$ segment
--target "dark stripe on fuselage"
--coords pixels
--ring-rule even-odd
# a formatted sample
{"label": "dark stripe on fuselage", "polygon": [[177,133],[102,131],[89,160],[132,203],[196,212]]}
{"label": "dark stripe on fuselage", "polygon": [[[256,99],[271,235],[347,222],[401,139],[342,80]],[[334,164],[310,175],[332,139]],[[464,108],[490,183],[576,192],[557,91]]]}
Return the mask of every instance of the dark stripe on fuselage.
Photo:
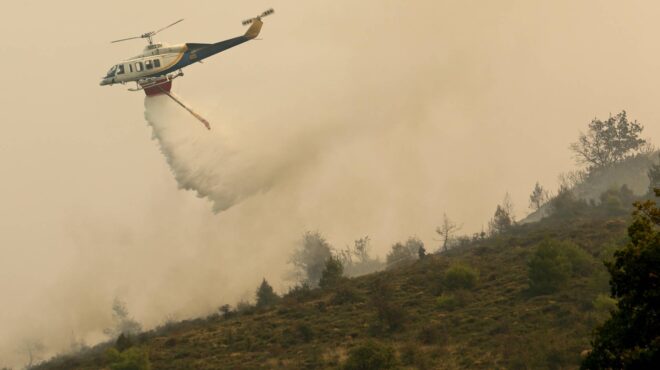
{"label": "dark stripe on fuselage", "polygon": [[171,67],[165,70],[145,76],[146,77],[155,77],[162,76],[183,68],[191,64],[195,63],[228,49],[250,40],[250,38],[243,36],[233,38],[213,44],[209,44],[187,43],[188,50],[184,54],[180,61]]}

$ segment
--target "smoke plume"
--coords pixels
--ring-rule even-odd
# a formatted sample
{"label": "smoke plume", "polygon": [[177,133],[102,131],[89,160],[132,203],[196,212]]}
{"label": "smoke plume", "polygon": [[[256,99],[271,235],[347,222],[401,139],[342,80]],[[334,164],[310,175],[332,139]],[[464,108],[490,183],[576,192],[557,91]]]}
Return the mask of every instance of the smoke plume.
{"label": "smoke plume", "polygon": [[[269,189],[279,177],[284,175],[301,160],[297,156],[294,147],[287,144],[287,140],[277,140],[278,134],[264,129],[258,129],[249,122],[229,122],[225,120],[214,121],[210,133],[166,96],[145,97],[145,118],[153,130],[153,137],[158,143],[181,189],[194,191],[199,197],[207,199],[212,202],[214,212],[224,211],[253,194]],[[295,148],[302,147],[296,144]]]}

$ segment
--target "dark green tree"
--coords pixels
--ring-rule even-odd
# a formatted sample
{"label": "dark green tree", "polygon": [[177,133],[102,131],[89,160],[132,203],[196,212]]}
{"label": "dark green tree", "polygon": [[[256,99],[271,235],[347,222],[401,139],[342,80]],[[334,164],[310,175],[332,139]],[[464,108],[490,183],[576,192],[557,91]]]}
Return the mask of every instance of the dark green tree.
{"label": "dark green tree", "polygon": [[[617,308],[603,325],[597,328],[592,343],[593,348],[582,364],[582,369],[655,369],[660,362],[660,210],[652,200],[643,202],[636,202],[633,214],[633,221],[628,230],[630,241],[625,247],[615,252],[613,261],[606,262],[606,266],[611,276],[610,283],[612,297],[618,300]],[[654,189],[656,196],[660,196],[660,189]]]}
{"label": "dark green tree", "polygon": [[[648,172],[648,176],[650,181],[649,188],[649,194],[653,194],[653,189],[660,188],[660,159],[659,163],[657,164],[653,164],[649,170]],[[659,160],[660,158],[660,153],[659,155]]]}
{"label": "dark green tree", "polygon": [[423,245],[419,247],[418,252],[418,258],[421,260],[425,258],[426,256],[426,250]]}
{"label": "dark green tree", "polygon": [[275,293],[271,285],[267,282],[265,277],[256,292],[256,308],[263,308],[271,306],[279,300],[279,296]]}
{"label": "dark green tree", "polygon": [[589,125],[589,129],[586,134],[581,133],[577,142],[571,144],[570,148],[575,154],[576,159],[578,163],[586,165],[591,169],[595,169],[609,166],[619,162],[642,151],[645,148],[646,140],[639,138],[644,127],[636,121],[628,121],[626,111],[622,112],[604,121],[594,118]]}
{"label": "dark green tree", "polygon": [[491,234],[499,234],[506,231],[510,229],[513,224],[511,216],[507,210],[502,206],[498,205],[492,220],[489,223],[489,229]]}
{"label": "dark green tree", "polygon": [[343,276],[343,266],[341,260],[337,257],[331,257],[326,260],[325,267],[323,271],[319,282],[319,286],[324,289],[334,287],[342,280]]}

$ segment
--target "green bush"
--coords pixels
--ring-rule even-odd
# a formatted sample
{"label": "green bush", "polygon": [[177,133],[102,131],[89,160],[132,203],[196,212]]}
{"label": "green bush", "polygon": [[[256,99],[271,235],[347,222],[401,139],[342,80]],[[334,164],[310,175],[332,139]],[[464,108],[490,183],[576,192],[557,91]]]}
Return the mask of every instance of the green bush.
{"label": "green bush", "polygon": [[444,279],[444,284],[446,288],[450,290],[465,289],[470,289],[475,288],[478,276],[477,272],[473,269],[467,266],[459,264],[457,264],[450,267],[445,274]]}
{"label": "green bush", "polygon": [[589,276],[593,270],[595,261],[593,257],[574,243],[568,241],[546,240],[540,243],[532,257],[528,263],[528,272],[530,291],[536,294],[544,294],[553,293],[561,289],[573,275],[582,276]]}
{"label": "green bush", "polygon": [[335,293],[330,302],[334,305],[339,305],[356,303],[362,301],[358,291],[350,285],[346,284],[341,284],[335,289]]}
{"label": "green bush", "polygon": [[444,294],[436,299],[436,305],[438,309],[443,310],[452,311],[457,308],[463,305],[461,301],[456,295],[450,293],[448,294]]}
{"label": "green bush", "polygon": [[572,274],[580,276],[588,276],[592,273],[595,261],[593,257],[587,252],[574,243],[570,242],[563,242],[561,245],[561,252],[567,259],[570,264]]}
{"label": "green bush", "polygon": [[120,353],[116,348],[111,348],[106,352],[106,356],[110,369],[115,370],[150,370],[151,366],[147,351],[136,347],[132,347]]}
{"label": "green bush", "polygon": [[544,294],[556,292],[563,287],[570,277],[571,273],[571,265],[563,250],[561,243],[553,240],[546,240],[540,244],[528,264],[529,287],[531,292],[537,294]]}
{"label": "green bush", "polygon": [[396,363],[395,354],[393,348],[376,342],[371,341],[354,348],[349,351],[348,357],[343,367],[344,370],[383,370],[395,368]]}

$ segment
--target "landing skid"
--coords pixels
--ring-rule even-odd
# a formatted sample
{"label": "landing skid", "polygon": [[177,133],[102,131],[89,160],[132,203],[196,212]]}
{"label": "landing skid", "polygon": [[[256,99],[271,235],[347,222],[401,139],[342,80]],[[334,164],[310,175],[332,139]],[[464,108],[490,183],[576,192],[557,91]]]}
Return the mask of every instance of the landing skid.
{"label": "landing skid", "polygon": [[137,81],[137,88],[129,88],[128,90],[132,92],[143,91],[148,92],[149,90],[153,90],[160,87],[164,85],[170,84],[175,78],[183,76],[183,72],[180,70],[175,74],[171,74],[161,77],[156,77],[148,78]]}

